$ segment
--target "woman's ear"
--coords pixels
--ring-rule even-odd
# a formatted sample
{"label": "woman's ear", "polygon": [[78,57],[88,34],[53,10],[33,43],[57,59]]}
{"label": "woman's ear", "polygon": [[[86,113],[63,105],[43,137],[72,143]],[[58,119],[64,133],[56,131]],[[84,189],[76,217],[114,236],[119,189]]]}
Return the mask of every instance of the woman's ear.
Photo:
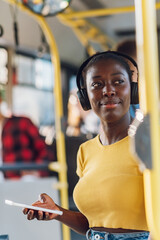
{"label": "woman's ear", "polygon": [[133,65],[131,69],[132,75],[132,82],[138,82],[138,71],[136,67],[134,66]]}

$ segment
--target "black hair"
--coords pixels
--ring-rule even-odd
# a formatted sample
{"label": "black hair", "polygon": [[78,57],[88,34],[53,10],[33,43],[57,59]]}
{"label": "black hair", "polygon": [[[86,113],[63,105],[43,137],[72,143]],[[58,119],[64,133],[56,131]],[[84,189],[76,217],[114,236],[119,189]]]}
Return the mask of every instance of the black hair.
{"label": "black hair", "polygon": [[132,72],[128,63],[127,60],[131,60],[129,59],[125,59],[125,57],[121,55],[116,54],[113,52],[112,54],[112,51],[108,51],[106,52],[98,53],[92,56],[90,60],[84,67],[81,74],[82,74],[81,83],[84,86],[85,83],[84,83],[86,71],[87,71],[89,67],[90,67],[101,60],[106,59],[104,60],[108,59],[112,59],[115,60],[121,64],[125,69],[126,70],[129,77],[130,83],[132,82]]}
{"label": "black hair", "polygon": [[135,39],[127,39],[123,41],[118,44],[116,49],[117,51],[128,55],[134,57],[136,57],[137,53],[136,52],[136,43]]}

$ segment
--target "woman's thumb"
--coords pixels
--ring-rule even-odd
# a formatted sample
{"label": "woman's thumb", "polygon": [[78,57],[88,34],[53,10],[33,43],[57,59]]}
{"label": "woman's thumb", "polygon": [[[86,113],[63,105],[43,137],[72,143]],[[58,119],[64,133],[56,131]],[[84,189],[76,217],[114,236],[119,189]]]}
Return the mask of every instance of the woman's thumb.
{"label": "woman's thumb", "polygon": [[41,203],[45,203],[46,202],[46,198],[47,194],[45,193],[43,193],[39,195],[39,199],[38,199]]}

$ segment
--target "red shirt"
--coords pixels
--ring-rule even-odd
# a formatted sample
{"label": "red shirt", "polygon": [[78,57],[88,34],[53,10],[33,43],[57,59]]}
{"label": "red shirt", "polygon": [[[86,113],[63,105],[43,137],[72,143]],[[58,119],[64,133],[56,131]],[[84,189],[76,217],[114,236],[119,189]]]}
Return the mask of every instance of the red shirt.
{"label": "red shirt", "polygon": [[[31,120],[26,117],[23,117],[13,116],[9,118],[5,121],[5,122],[2,133],[2,146],[3,158],[3,162],[8,164],[11,163],[11,164],[18,163],[36,163],[38,164],[51,161],[49,154],[47,150],[47,146],[44,141],[42,137],[39,133],[38,128],[33,124]],[[8,178],[21,176],[19,172],[12,171],[8,171],[4,174]],[[47,171],[40,171],[40,175],[42,176],[46,176],[48,175]],[[54,160],[53,158],[52,161]]]}

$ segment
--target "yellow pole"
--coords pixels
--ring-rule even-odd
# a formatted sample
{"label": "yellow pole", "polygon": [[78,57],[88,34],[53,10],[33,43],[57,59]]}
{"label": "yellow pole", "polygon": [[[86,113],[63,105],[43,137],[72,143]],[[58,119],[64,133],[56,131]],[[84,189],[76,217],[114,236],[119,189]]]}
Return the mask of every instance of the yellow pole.
{"label": "yellow pole", "polygon": [[[61,206],[67,209],[68,209],[68,195],[67,172],[66,161],[65,144],[64,135],[61,128],[61,122],[63,115],[62,90],[61,92],[61,80],[60,73],[61,75],[60,67],[60,63],[59,56],[55,40],[51,31],[47,23],[43,17],[32,12],[27,8],[20,3],[18,3],[13,0],[6,0],[11,4],[15,4],[22,10],[26,12],[32,16],[35,17],[39,25],[40,25],[44,32],[50,47],[51,57],[54,69],[54,78],[55,82],[54,86],[54,92],[53,92],[55,100],[55,120],[56,134],[57,156],[60,168],[58,171],[59,179],[60,183],[59,185],[61,200]],[[63,233],[63,240],[70,240],[70,232],[68,227],[64,225],[62,225]],[[52,168],[52,164],[51,164],[50,168],[54,170],[54,162]]]}
{"label": "yellow pole", "polygon": [[[109,8],[97,9],[85,11],[77,11],[69,13],[68,13],[66,8],[66,11],[63,13],[57,15],[60,16],[62,15],[66,17],[66,19],[74,19],[87,18],[94,17],[105,16],[109,15],[122,14],[136,11],[134,6],[123,6],[125,7]],[[159,9],[160,9],[160,3],[156,3],[156,8]]]}
{"label": "yellow pole", "polygon": [[[54,89],[55,105],[55,117],[56,137],[57,153],[57,157],[58,161],[62,167],[58,173],[59,175],[59,180],[61,184],[60,186],[61,202],[61,206],[67,209],[68,209],[68,192],[67,175],[66,158],[64,133],[62,132],[61,125],[61,121],[63,116],[63,112],[62,105],[63,107],[62,98],[62,93],[61,82],[60,73],[61,75],[60,66],[60,62],[58,53],[56,45],[51,32],[48,26],[44,20],[44,18],[40,18],[38,22],[41,26],[46,36],[47,36],[51,51],[52,62],[54,66],[55,74],[55,85]],[[70,238],[70,232],[67,226],[63,225],[62,224],[63,232],[63,239],[65,240],[69,240]],[[52,170],[52,166],[51,164],[51,168]]]}
{"label": "yellow pole", "polygon": [[157,33],[155,1],[151,0],[135,0],[136,26],[137,36],[136,34],[137,42],[137,48],[138,62],[140,73],[140,82],[139,86],[140,98],[140,105],[144,113],[150,115],[151,148],[153,169],[149,170],[148,169],[144,171],[144,178],[145,198],[147,219],[149,228],[152,236],[154,240],[160,240],[160,155],[159,148],[160,144],[159,125],[159,92],[158,59]]}
{"label": "yellow pole", "polygon": [[135,9],[134,6],[128,6],[130,7],[125,7],[109,8],[97,9],[85,11],[80,11],[71,13],[67,13],[67,10],[66,13],[62,13],[62,15],[66,15],[67,18],[71,19],[76,18],[74,19],[83,18],[96,17],[109,15],[125,13],[132,12],[134,12]]}

